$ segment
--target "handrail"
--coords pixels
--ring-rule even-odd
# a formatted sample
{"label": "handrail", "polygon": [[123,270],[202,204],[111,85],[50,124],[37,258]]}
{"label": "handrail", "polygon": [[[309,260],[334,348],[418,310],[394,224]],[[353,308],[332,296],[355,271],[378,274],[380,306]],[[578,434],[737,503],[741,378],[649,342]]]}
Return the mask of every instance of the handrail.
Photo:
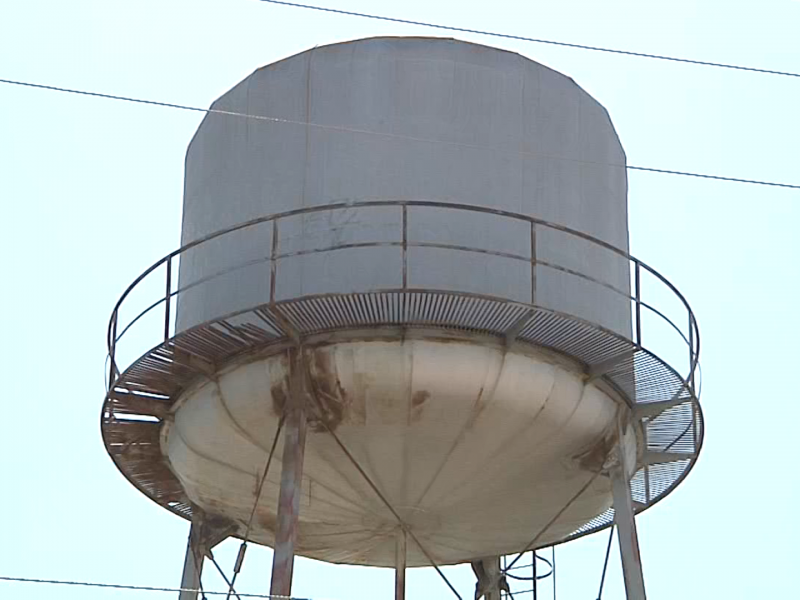
{"label": "handrail", "polygon": [[[164,339],[169,339],[170,314],[170,300],[185,291],[239,269],[256,264],[271,262],[275,264],[284,258],[351,248],[388,247],[401,247],[405,253],[409,247],[426,247],[485,254],[531,263],[532,290],[535,290],[535,265],[551,268],[604,287],[636,304],[636,330],[640,332],[641,324],[640,308],[644,307],[660,317],[676,330],[689,349],[689,371],[685,380],[694,394],[694,376],[699,364],[700,336],[696,318],[684,296],[664,277],[653,268],[616,246],[579,231],[538,218],[489,207],[429,200],[368,199],[360,201],[348,201],[300,208],[255,218],[217,231],[186,244],[167,255],[142,272],[124,291],[115,305],[109,323],[107,337],[110,364],[108,385],[110,389],[119,373],[116,361],[118,343],[134,324],[159,305],[165,304]],[[226,235],[270,222],[276,232],[280,221],[295,216],[350,209],[384,207],[402,209],[403,229],[402,240],[392,241],[343,243],[321,248],[298,250],[293,252],[275,253],[275,247],[270,255],[251,260],[207,276],[173,291],[172,260],[190,250]],[[530,224],[532,253],[530,257],[482,248],[433,242],[409,242],[406,234],[407,210],[420,207],[488,214]],[[557,231],[591,243],[626,259],[635,271],[636,281],[632,295],[609,283],[567,267],[538,259],[535,250],[537,227]],[[688,338],[674,322],[641,298],[640,269],[645,270],[677,297],[688,314]],[[137,315],[117,333],[120,309],[132,291],[162,265],[166,265],[166,291],[160,298]],[[415,288],[407,288],[404,262],[404,290],[411,292]],[[636,336],[635,345],[641,345],[641,338]]]}

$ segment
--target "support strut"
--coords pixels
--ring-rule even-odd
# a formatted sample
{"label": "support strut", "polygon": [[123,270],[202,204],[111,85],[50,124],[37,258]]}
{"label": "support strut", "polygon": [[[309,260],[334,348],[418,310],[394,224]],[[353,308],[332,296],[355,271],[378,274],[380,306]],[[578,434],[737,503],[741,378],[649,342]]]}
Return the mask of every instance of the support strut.
{"label": "support strut", "polygon": [[617,529],[627,600],[646,600],[645,590],[633,504],[631,494],[630,480],[633,470],[624,448],[624,427],[620,424],[619,435],[618,458],[608,471],[611,478],[614,507],[614,518]]}
{"label": "support strut", "polygon": [[200,586],[204,560],[214,547],[236,532],[237,528],[236,524],[224,518],[206,515],[200,507],[192,506],[192,523],[186,553],[181,584],[182,590],[192,590],[179,592],[179,600],[197,600]]}
{"label": "support strut", "polygon": [[397,533],[396,538],[395,567],[395,600],[405,600],[406,574],[407,552],[407,535],[404,529],[400,528]]}
{"label": "support strut", "polygon": [[306,407],[306,390],[302,350],[298,348],[290,350],[289,393],[285,410],[284,440],[282,460],[282,468],[270,594],[280,596],[291,596],[291,591],[295,549],[297,534],[307,422]]}

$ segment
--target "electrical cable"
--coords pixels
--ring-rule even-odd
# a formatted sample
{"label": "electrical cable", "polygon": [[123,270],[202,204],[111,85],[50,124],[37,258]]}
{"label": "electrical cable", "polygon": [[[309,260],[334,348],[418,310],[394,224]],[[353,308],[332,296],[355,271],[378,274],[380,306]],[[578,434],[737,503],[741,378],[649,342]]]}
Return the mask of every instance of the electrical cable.
{"label": "electrical cable", "polygon": [[[401,138],[407,140],[483,149],[488,147],[475,144],[470,144],[380,132],[340,126],[326,125],[280,118],[263,116],[212,108],[203,108],[173,103],[95,92],[6,79],[0,79],[0,83],[86,96],[202,113],[238,117],[270,122],[299,125],[344,132],[359,133],[384,137]],[[800,190],[800,184],[796,184],[730,177],[725,176],[629,165],[616,165],[604,163],[608,166],[619,166],[629,170],[671,175],[710,179],[728,182],[758,185]],[[553,157],[542,153],[516,151],[512,154],[539,156],[545,156],[573,162],[598,165],[602,163]]]}
{"label": "electrical cable", "polygon": [[800,78],[800,73],[776,70],[725,63],[721,63],[624,50],[522,36],[432,23],[345,10],[297,3],[280,0],[259,0],[260,2],[283,6],[356,17],[424,27],[457,32],[549,45],[642,58],[682,63],[700,66],[737,70],[756,73]]}
{"label": "electrical cable", "polygon": [[[18,583],[31,583],[99,588],[138,591],[167,592],[173,593],[178,592],[200,592],[200,588],[176,588],[102,583],[81,581],[45,579],[5,576],[0,575],[0,581],[4,581]],[[313,599],[266,594],[244,593],[238,593],[243,598],[252,598],[280,600],[311,600]],[[214,596],[225,596],[227,591],[204,591],[205,595]]]}

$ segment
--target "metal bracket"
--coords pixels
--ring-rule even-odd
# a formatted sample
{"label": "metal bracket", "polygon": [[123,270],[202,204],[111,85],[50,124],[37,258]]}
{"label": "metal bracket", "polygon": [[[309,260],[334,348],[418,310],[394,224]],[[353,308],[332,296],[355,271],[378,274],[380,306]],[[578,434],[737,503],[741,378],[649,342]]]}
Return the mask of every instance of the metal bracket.
{"label": "metal bracket", "polygon": [[611,357],[595,365],[591,366],[588,370],[586,384],[601,377],[626,360],[633,360],[634,354],[637,348],[633,348]]}

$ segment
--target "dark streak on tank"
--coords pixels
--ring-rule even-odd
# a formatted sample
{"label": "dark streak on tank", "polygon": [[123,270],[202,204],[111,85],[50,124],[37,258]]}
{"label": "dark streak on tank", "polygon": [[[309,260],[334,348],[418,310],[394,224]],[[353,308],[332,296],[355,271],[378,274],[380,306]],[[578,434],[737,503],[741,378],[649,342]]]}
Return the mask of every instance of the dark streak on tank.
{"label": "dark streak on tank", "polygon": [[344,417],[347,394],[338,378],[335,370],[331,365],[330,354],[323,349],[317,349],[312,352],[313,360],[313,369],[311,369],[311,380],[312,390],[318,403],[309,422],[313,432],[324,432],[330,429],[334,432]]}
{"label": "dark streak on tank", "polygon": [[271,385],[272,409],[273,413],[276,417],[280,417],[283,415],[288,396],[284,382],[279,382]]}
{"label": "dark streak on tank", "polygon": [[586,451],[574,457],[581,469],[595,473],[602,471],[609,454],[616,444],[617,435],[610,435],[601,439]]}
{"label": "dark streak on tank", "polygon": [[424,407],[424,405],[430,397],[430,393],[426,390],[418,390],[412,395],[411,402],[411,413],[410,418],[411,422],[417,422],[421,420]]}
{"label": "dark streak on tank", "polygon": [[429,399],[430,395],[429,391],[423,390],[419,390],[413,394],[412,399],[412,406],[416,408],[423,404]]}
{"label": "dark streak on tank", "polygon": [[277,520],[275,515],[269,512],[265,511],[259,511],[257,515],[257,522],[264,530],[269,531],[275,533]]}

